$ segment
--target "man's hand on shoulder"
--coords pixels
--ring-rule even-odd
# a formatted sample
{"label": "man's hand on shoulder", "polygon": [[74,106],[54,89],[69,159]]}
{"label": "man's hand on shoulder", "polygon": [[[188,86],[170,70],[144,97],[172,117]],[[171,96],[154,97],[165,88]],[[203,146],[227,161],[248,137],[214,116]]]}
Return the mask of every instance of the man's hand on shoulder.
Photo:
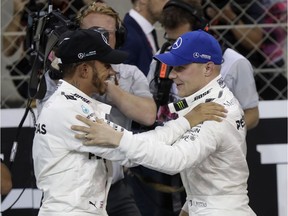
{"label": "man's hand on shoulder", "polygon": [[214,102],[210,102],[206,103],[202,103],[198,105],[194,108],[188,113],[184,116],[189,122],[191,127],[193,127],[197,125],[202,122],[209,120],[212,120],[220,122],[222,121],[222,119],[226,117],[227,110],[221,105]]}

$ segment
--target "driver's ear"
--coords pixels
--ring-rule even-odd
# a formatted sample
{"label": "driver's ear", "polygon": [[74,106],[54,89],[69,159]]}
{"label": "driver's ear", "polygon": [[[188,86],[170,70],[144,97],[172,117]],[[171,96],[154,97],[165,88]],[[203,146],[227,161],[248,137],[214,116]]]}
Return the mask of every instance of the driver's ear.
{"label": "driver's ear", "polygon": [[216,65],[212,62],[208,62],[205,64],[205,68],[204,75],[205,77],[209,77],[212,73],[215,66]]}
{"label": "driver's ear", "polygon": [[81,78],[88,78],[89,72],[91,68],[91,65],[88,64],[84,62],[85,63],[80,64],[78,67],[78,72],[80,73],[78,73]]}

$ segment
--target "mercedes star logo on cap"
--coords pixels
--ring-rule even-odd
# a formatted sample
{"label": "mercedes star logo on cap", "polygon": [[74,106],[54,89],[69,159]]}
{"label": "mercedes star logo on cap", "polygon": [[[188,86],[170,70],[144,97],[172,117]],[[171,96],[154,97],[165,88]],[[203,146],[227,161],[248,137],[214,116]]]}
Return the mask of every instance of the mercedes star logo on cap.
{"label": "mercedes star logo on cap", "polygon": [[78,58],[80,59],[84,59],[82,58],[86,55],[82,53],[78,53]]}
{"label": "mercedes star logo on cap", "polygon": [[194,58],[198,58],[200,55],[198,52],[194,52],[193,55]]}
{"label": "mercedes star logo on cap", "polygon": [[172,48],[173,49],[177,49],[181,46],[182,42],[182,38],[180,36],[173,45]]}

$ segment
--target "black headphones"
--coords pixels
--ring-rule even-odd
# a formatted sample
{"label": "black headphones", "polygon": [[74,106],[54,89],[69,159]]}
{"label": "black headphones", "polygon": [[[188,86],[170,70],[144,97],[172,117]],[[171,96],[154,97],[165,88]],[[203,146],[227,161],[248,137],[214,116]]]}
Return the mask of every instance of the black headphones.
{"label": "black headphones", "polygon": [[117,49],[122,46],[124,45],[122,44],[124,44],[127,37],[127,30],[124,24],[120,18],[118,14],[114,9],[110,7],[111,10],[116,14],[117,14],[117,19],[116,21],[117,23],[115,35],[116,35],[116,40],[115,49]]}
{"label": "black headphones", "polygon": [[198,11],[193,8],[192,7],[190,4],[185,2],[181,0],[169,0],[165,5],[163,8],[164,11],[167,8],[172,6],[180,8],[188,12],[199,22],[199,26],[195,26],[197,27],[192,29],[192,30],[196,30],[200,28],[201,29],[207,31],[209,30],[209,24],[207,20],[201,15],[200,15]]}
{"label": "black headphones", "polygon": [[[104,3],[103,8],[104,8],[111,12],[112,12],[116,15],[111,17],[114,17],[116,21],[116,29],[115,33],[116,39],[115,49],[116,49],[122,46],[125,42],[127,36],[127,32],[126,28],[123,23],[119,16],[119,15],[114,9],[109,6],[105,4]],[[95,5],[93,4],[99,3],[97,2],[103,3],[103,1],[94,1],[91,5],[87,4],[87,5],[80,9],[79,15],[77,17],[76,21],[79,26],[80,26],[80,17],[84,16],[85,11],[90,7],[94,7]],[[99,13],[101,14],[105,14],[109,16],[112,16],[110,15],[100,11]],[[90,12],[95,13],[93,12],[97,13],[97,11],[93,11],[93,10]]]}
{"label": "black headphones", "polygon": [[[150,82],[151,85],[154,81],[154,85],[157,90],[157,94],[153,95],[157,106],[157,111],[160,105],[161,106],[167,104],[169,100],[169,95],[171,87],[173,82],[169,77],[169,75],[170,71],[171,73],[172,67],[165,64],[157,60],[156,63],[154,75],[154,79]],[[171,45],[171,43],[167,41],[162,46],[159,52],[159,54],[164,53]]]}

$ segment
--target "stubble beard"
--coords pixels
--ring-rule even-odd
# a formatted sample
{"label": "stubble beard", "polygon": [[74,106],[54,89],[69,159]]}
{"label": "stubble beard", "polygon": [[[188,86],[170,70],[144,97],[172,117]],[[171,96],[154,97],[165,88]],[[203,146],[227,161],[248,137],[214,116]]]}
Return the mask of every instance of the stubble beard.
{"label": "stubble beard", "polygon": [[106,82],[105,84],[104,79],[100,79],[96,70],[94,71],[93,69],[93,75],[92,82],[93,86],[97,89],[97,92],[101,95],[105,94],[106,90]]}

